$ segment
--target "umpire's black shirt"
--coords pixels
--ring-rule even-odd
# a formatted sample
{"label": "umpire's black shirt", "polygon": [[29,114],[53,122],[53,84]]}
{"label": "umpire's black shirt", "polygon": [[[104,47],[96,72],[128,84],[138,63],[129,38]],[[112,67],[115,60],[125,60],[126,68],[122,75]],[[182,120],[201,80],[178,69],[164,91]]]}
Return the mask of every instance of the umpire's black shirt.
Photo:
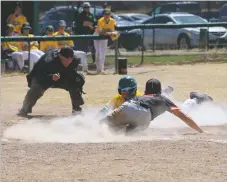
{"label": "umpire's black shirt", "polygon": [[55,74],[59,73],[61,78],[69,75],[72,73],[76,70],[79,63],[79,61],[78,59],[74,57],[72,62],[68,67],[64,67],[60,60],[59,55],[58,57],[59,51],[58,49],[51,49],[45,53],[38,61],[34,66],[32,70],[27,76],[28,85],[30,88],[32,79],[35,78],[40,85],[45,89],[46,89],[51,86],[52,82],[53,84],[52,75]]}

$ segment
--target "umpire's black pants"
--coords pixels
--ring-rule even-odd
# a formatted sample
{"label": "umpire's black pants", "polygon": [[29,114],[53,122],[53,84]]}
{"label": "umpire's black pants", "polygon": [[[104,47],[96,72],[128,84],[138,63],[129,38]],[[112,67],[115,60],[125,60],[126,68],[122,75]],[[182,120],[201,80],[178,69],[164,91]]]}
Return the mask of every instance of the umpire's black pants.
{"label": "umpire's black pants", "polygon": [[30,86],[30,88],[27,93],[24,100],[22,110],[26,113],[31,113],[33,107],[36,103],[38,99],[42,97],[45,91],[49,88],[57,88],[64,89],[68,91],[70,95],[72,105],[72,109],[77,111],[80,107],[79,106],[84,104],[84,101],[82,97],[82,89],[85,81],[84,80],[82,76],[75,72],[74,74],[70,74],[70,76],[66,75],[60,75],[60,79],[57,81],[51,81],[51,83],[45,84],[45,85],[39,82],[36,78],[32,78]]}

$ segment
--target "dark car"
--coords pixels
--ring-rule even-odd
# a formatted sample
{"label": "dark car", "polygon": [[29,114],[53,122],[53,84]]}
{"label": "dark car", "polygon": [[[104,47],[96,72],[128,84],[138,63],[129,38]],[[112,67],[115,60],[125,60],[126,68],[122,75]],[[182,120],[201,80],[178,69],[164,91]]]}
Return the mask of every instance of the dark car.
{"label": "dark car", "polygon": [[199,3],[195,2],[191,2],[189,1],[185,2],[181,1],[182,2],[176,2],[166,3],[159,6],[154,9],[147,14],[151,16],[152,16],[165,13],[176,12],[185,12],[196,15],[201,16],[201,8]]}

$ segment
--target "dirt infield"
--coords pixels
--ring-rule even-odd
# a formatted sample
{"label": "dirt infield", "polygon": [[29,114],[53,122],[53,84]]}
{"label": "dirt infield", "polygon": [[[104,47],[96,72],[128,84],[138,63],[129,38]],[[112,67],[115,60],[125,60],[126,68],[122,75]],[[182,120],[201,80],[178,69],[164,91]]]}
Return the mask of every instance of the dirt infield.
{"label": "dirt infield", "polygon": [[[187,127],[180,128],[176,130],[169,128],[165,129],[159,128],[149,128],[149,140],[140,138],[142,141],[98,143],[80,143],[74,142],[56,143],[28,142],[16,139],[11,139],[7,140],[5,131],[19,123],[23,123],[22,118],[15,116],[16,112],[20,107],[27,89],[27,85],[25,75],[20,74],[2,75],[1,84],[1,133],[2,139],[1,144],[1,178],[2,182],[15,181],[87,181],[122,181],[183,182],[222,182],[227,181],[227,124],[217,124],[220,117],[208,109],[200,113],[200,115],[207,115],[210,117],[203,120],[207,119],[214,124],[203,125],[204,134],[200,134]],[[183,101],[188,98],[189,92],[193,90],[209,93],[214,99],[216,104],[227,104],[227,64],[218,64],[202,64],[178,66],[147,66],[136,68],[131,68],[128,70],[129,74],[135,76],[138,82],[139,89],[143,92],[145,81],[152,77],[158,78],[162,81],[164,86],[171,85],[175,89],[172,96],[175,101]],[[112,75],[110,70],[108,75],[86,76],[86,84],[84,90],[87,94],[84,96],[86,104],[85,107],[89,107],[93,105],[102,105],[110,99],[116,92],[116,85],[121,75]],[[59,89],[50,89],[45,94],[38,102],[33,111],[33,115],[45,116],[47,118],[52,118],[58,116],[68,116],[71,112],[71,107],[68,93]],[[37,128],[33,128],[32,133],[38,132],[36,139],[42,136],[42,131]],[[26,134],[26,127],[18,135]],[[82,133],[76,137],[82,137],[86,135]],[[160,132],[164,137],[160,138]],[[25,122],[32,122],[31,119]],[[227,114],[225,120],[227,123]]]}

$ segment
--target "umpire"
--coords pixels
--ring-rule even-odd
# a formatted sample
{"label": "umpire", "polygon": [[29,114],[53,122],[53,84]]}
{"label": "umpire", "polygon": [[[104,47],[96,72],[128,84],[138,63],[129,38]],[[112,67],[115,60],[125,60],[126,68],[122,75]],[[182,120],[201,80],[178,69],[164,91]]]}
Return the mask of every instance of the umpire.
{"label": "umpire", "polygon": [[33,69],[27,76],[28,87],[30,88],[25,97],[22,108],[19,111],[18,116],[26,117],[28,113],[32,113],[32,108],[36,103],[38,99],[42,97],[45,91],[49,88],[59,88],[67,90],[69,92],[72,104],[72,114],[79,114],[82,112],[82,108],[80,106],[84,104],[84,101],[82,97],[83,90],[83,86],[85,82],[84,75],[77,73],[77,67],[80,61],[74,56],[73,49],[69,47],[64,47],[60,50],[56,49],[51,49],[45,53],[35,65]]}

